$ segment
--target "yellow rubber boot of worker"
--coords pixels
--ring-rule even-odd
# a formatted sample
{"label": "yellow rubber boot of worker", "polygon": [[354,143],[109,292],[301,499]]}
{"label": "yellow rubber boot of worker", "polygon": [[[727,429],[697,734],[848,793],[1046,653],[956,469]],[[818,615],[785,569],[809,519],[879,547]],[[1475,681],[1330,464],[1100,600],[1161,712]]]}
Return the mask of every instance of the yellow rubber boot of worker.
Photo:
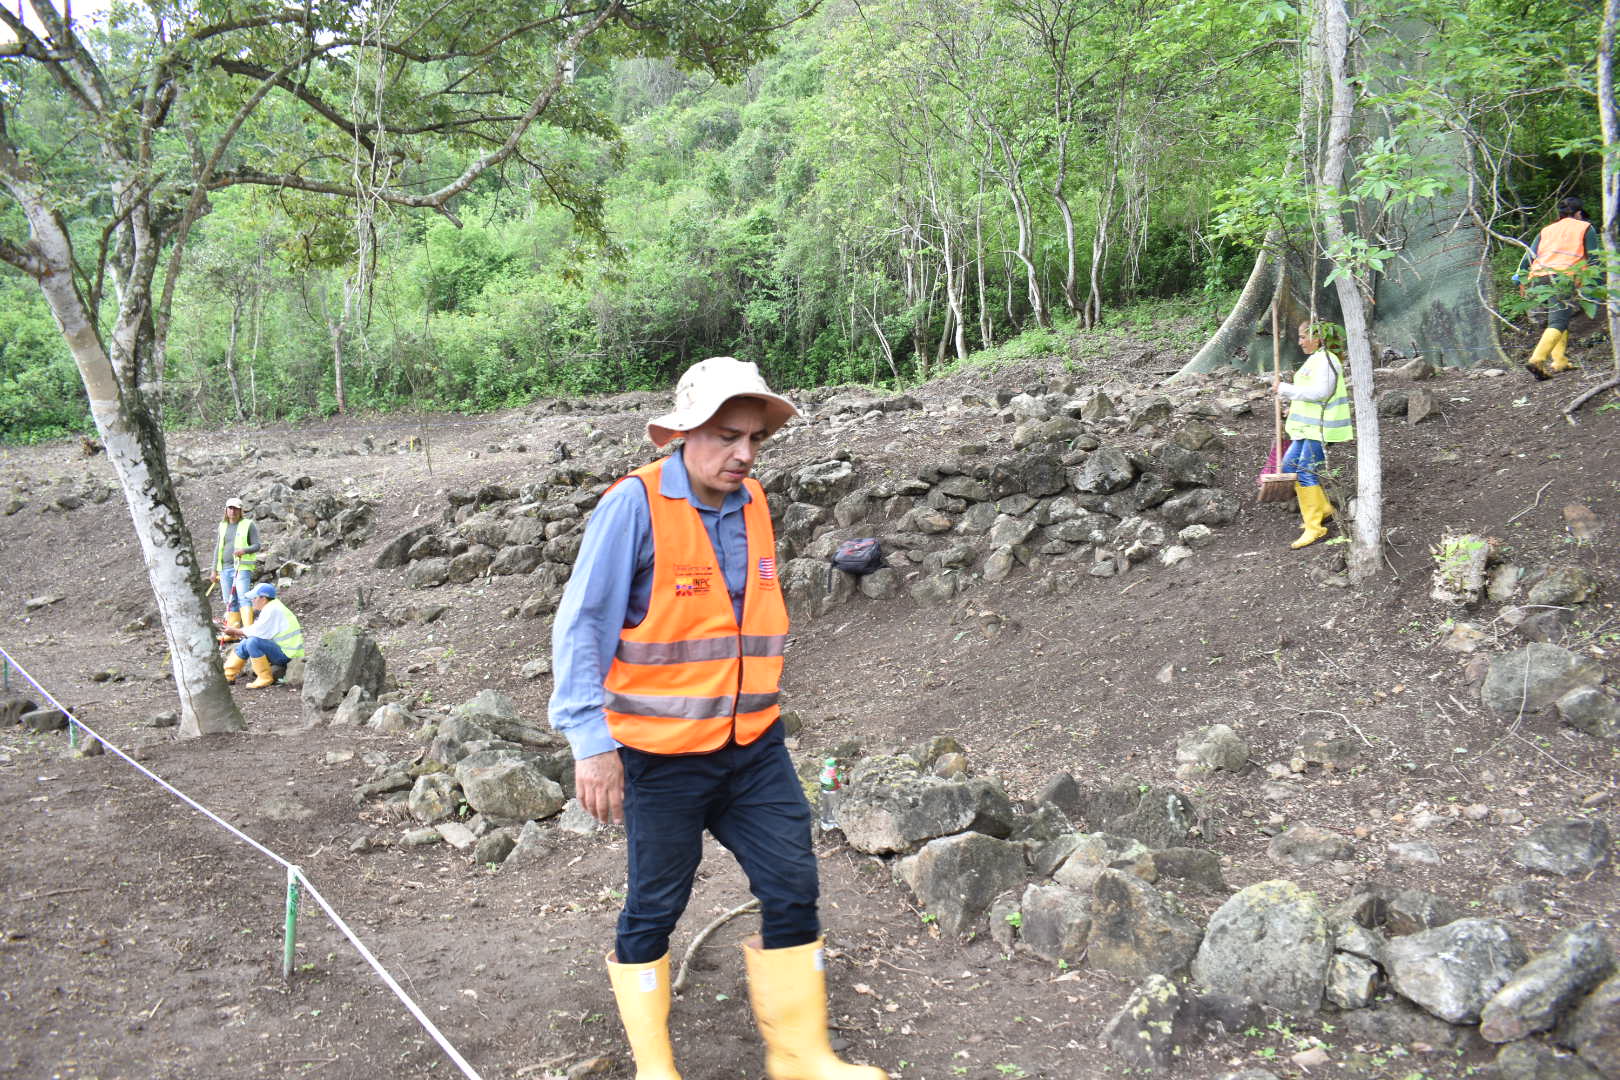
{"label": "yellow rubber boot of worker", "polygon": [[1325,537],[1329,531],[1322,525],[1325,511],[1331,514],[1331,509],[1319,485],[1308,486],[1295,484],[1296,497],[1300,510],[1303,529],[1302,534],[1290,546],[1297,549],[1311,545]]}
{"label": "yellow rubber boot of worker", "polygon": [[1549,374],[1555,374],[1570,370],[1575,366],[1567,356],[1568,330],[1558,331],[1558,338],[1552,345],[1550,356],[1551,362],[1548,366]]}
{"label": "yellow rubber boot of worker", "polygon": [[674,1064],[667,1023],[670,1007],[669,958],[667,953],[656,961],[640,964],[619,964],[608,954],[606,965],[617,1003],[635,1061],[637,1080],[681,1080]]}
{"label": "yellow rubber boot of worker", "polygon": [[1531,358],[1527,361],[1525,366],[1536,378],[1544,380],[1550,377],[1544,365],[1550,355],[1555,344],[1561,336],[1562,332],[1549,327],[1544,332],[1534,349]]}
{"label": "yellow rubber boot of worker", "polygon": [[241,623],[244,627],[249,626],[254,622],[256,614],[255,610],[250,604],[241,609],[240,617]]}
{"label": "yellow rubber boot of worker", "polygon": [[[240,614],[235,610],[229,610],[225,616],[225,622],[228,627],[241,628],[242,624],[242,620]],[[217,640],[219,644],[224,645],[237,640],[226,633],[218,636]]]}
{"label": "yellow rubber boot of worker", "polygon": [[246,685],[248,689],[259,689],[274,685],[275,681],[271,663],[267,657],[258,656],[251,659],[251,663],[256,676],[256,680]]}
{"label": "yellow rubber boot of worker", "polygon": [[765,1067],[768,1080],[887,1080],[888,1073],[877,1067],[846,1064],[833,1053],[828,1037],[823,950],[823,940],[789,948],[763,949],[758,934],[743,944],[751,1004],[766,1047]]}
{"label": "yellow rubber boot of worker", "polygon": [[227,657],[224,666],[224,673],[226,681],[234,684],[237,678],[242,672],[248,661],[234,650]]}

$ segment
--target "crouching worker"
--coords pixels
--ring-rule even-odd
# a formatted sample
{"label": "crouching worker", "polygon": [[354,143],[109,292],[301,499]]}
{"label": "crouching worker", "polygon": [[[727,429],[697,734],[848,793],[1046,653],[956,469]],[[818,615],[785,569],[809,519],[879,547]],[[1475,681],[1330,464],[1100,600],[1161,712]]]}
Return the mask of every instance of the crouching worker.
{"label": "crouching worker", "polygon": [[581,805],[599,821],[624,824],[628,838],[628,891],[606,967],[636,1063],[637,1080],[679,1080],[669,1035],[669,939],[689,900],[706,830],[735,855],[761,905],[761,933],[742,946],[753,1010],[766,1045],[765,1068],[769,1080],[883,1080],[881,1068],[844,1064],[830,1049],[811,812],[783,740],[778,701],[788,617],[776,569],[773,530],[764,491],[749,475],[760,445],[798,410],[767,387],[754,364],[716,356],[688,368],[676,387],[674,411],[647,424],[648,437],[660,448],[680,436],[676,452],[632,472],[604,495],[591,518],[554,624],[555,689],[550,705],[550,723],[568,737],[576,760],[575,784]]}
{"label": "crouching worker", "polygon": [[303,656],[303,634],[297,618],[277,597],[274,585],[263,582],[247,593],[254,613],[250,625],[243,628],[224,625],[221,633],[240,642],[230,650],[224,669],[227,681],[233,683],[250,661],[257,678],[247,686],[250,690],[272,686],[277,678],[276,669],[284,670],[290,660]]}

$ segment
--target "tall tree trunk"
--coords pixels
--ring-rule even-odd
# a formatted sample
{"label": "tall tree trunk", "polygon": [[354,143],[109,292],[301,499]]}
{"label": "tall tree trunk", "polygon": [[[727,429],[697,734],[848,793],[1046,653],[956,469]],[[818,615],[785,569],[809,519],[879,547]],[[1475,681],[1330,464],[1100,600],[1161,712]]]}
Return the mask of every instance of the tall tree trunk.
{"label": "tall tree trunk", "polygon": [[1217,331],[1181,369],[1171,378],[1172,382],[1192,374],[1212,371],[1231,365],[1233,356],[1240,351],[1245,353],[1256,323],[1278,292],[1281,261],[1273,257],[1272,248],[1281,241],[1281,230],[1274,227],[1268,234],[1256,255],[1253,267],[1244,287],[1232,309]]}
{"label": "tall tree trunk", "polygon": [[1072,315],[1077,309],[1076,285],[1077,267],[1075,228],[1072,210],[1064,192],[1067,167],[1067,127],[1059,130],[1057,152],[1057,167],[1052,186],[1052,196],[1059,210],[1063,223],[1065,247],[1065,275],[1062,289],[1066,308]]}
{"label": "tall tree trunk", "polygon": [[[1380,436],[1372,394],[1373,368],[1366,305],[1352,268],[1344,266],[1335,281],[1345,326],[1357,445],[1357,492],[1348,570],[1352,583],[1367,581],[1380,573],[1382,561],[1382,502]],[[1317,0],[1317,44],[1331,93],[1323,168],[1316,192],[1317,210],[1330,251],[1342,250],[1345,232],[1341,198],[1355,103],[1347,69],[1349,53],[1349,19],[1344,0]]]}
{"label": "tall tree trunk", "polygon": [[[225,682],[189,534],[185,527],[168,469],[161,430],[148,408],[137,379],[121,379],[73,281],[71,243],[64,222],[48,205],[44,192],[6,168],[6,184],[28,219],[32,243],[40,262],[39,283],[84,381],[90,409],[128,504],[167,639],[180,705],[182,736],[242,730],[245,725]],[[132,376],[139,371],[137,351],[150,345],[142,324],[149,310],[152,260],[137,261],[137,272],[121,282],[120,314],[113,338],[115,349],[137,349],[120,364]],[[131,216],[130,229],[141,229],[146,223]]]}
{"label": "tall tree trunk", "polygon": [[245,297],[242,293],[237,293],[233,300],[229,323],[227,347],[224,360],[232,397],[235,419],[240,422],[245,418],[242,395],[236,365],[238,341]]}
{"label": "tall tree trunk", "polygon": [[1606,314],[1611,352],[1616,373],[1620,376],[1620,119],[1617,115],[1614,74],[1614,51],[1620,15],[1620,0],[1605,0],[1601,35],[1597,61],[1599,91],[1598,96],[1602,141],[1602,220],[1601,238],[1605,253],[1607,303]]}
{"label": "tall tree trunk", "polygon": [[985,190],[984,181],[985,171],[982,163],[978,173],[978,196],[975,202],[975,241],[976,249],[975,260],[979,310],[980,347],[988,349],[994,345],[993,313],[988,293],[985,268],[985,248],[983,234],[983,205]]}

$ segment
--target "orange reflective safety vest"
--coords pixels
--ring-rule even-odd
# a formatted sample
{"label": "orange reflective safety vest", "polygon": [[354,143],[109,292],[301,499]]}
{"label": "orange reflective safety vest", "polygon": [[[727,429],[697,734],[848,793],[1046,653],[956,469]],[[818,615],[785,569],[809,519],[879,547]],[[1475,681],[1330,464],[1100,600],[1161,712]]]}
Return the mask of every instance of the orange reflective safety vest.
{"label": "orange reflective safety vest", "polygon": [[697,510],[686,499],[664,497],[659,490],[663,459],[630,473],[646,487],[654,543],[653,582],[647,614],[638,626],[622,629],[615,657],[604,682],[606,718],[611,735],[623,745],[657,754],[691,754],[717,750],[731,739],[744,746],[758,739],[779,716],[779,684],[789,620],[775,564],[774,534],[764,491],[755,479],[744,482],[751,499],[743,508],[748,568],[742,623],[738,625],[731,598],[712,543]]}
{"label": "orange reflective safety vest", "polygon": [[1585,235],[1591,226],[1589,222],[1573,217],[1568,217],[1552,223],[1541,230],[1537,244],[1537,253],[1531,265],[1530,277],[1546,276],[1554,273],[1569,273],[1571,269],[1586,260]]}

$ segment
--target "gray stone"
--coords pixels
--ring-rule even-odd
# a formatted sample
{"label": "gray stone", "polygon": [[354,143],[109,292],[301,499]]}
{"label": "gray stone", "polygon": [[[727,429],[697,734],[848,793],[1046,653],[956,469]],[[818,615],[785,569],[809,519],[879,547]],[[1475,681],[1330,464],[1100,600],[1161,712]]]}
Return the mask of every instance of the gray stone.
{"label": "gray stone", "polygon": [[899,571],[893,568],[885,567],[859,578],[858,587],[863,595],[874,600],[885,600],[899,596],[903,587],[903,580]]}
{"label": "gray stone", "polygon": [[478,839],[473,852],[473,861],[478,864],[488,866],[503,864],[516,846],[515,830],[508,828],[501,828],[491,832]]}
{"label": "gray stone", "polygon": [[1128,431],[1135,431],[1148,426],[1161,427],[1170,419],[1173,409],[1171,402],[1165,397],[1154,397],[1132,409],[1129,414],[1126,427]]}
{"label": "gray stone", "polygon": [[443,842],[443,838],[436,827],[430,825],[408,830],[404,834],[401,841],[404,846],[411,847],[426,846]]}
{"label": "gray stone", "polygon": [[495,556],[495,549],[480,544],[470,547],[468,551],[454,557],[450,562],[447,572],[447,581],[456,584],[464,584],[472,582],[490,570]]}
{"label": "gray stone", "polygon": [[1492,919],[1462,919],[1434,929],[1420,931],[1391,941],[1384,952],[1392,989],[1430,1013],[1452,1024],[1477,1023],[1482,1009],[1527,957],[1507,926]]}
{"label": "gray stone", "polygon": [[849,844],[858,851],[879,854],[914,851],[922,842],[966,830],[979,813],[981,791],[969,784],[922,775],[916,762],[908,757],[873,756],[862,761],[852,775],[850,784],[840,792],[839,823]]}
{"label": "gray stone", "polygon": [[1350,737],[1334,735],[1328,732],[1313,731],[1302,734],[1296,749],[1297,755],[1306,763],[1342,770],[1350,768],[1361,758],[1361,745]]}
{"label": "gray stone", "polygon": [[1010,839],[1033,842],[1038,845],[1044,845],[1062,836],[1073,836],[1074,832],[1072,824],[1064,813],[1054,803],[1040,803],[1033,812],[1016,817]]}
{"label": "gray stone", "polygon": [[1078,962],[1084,955],[1091,924],[1091,899],[1089,894],[1056,885],[1029,884],[1025,889],[1019,904],[1020,919],[1019,938],[1025,947],[1043,958],[1054,961]]}
{"label": "gray stone", "polygon": [[981,572],[983,579],[989,583],[999,583],[1006,579],[1018,563],[1011,547],[1002,546],[993,550],[987,558]]}
{"label": "gray stone", "polygon": [[34,700],[20,693],[12,691],[0,691],[0,727],[10,727],[20,722],[21,715],[35,711],[38,707]]}
{"label": "gray stone", "polygon": [[909,595],[919,603],[925,606],[935,606],[946,603],[955,596],[959,583],[959,576],[956,572],[947,570],[920,578],[909,587]]}
{"label": "gray stone", "polygon": [[557,821],[557,827],[559,831],[576,835],[591,835],[603,828],[602,824],[587,811],[577,799],[569,799]]}
{"label": "gray stone", "polygon": [[366,722],[367,727],[382,732],[402,733],[414,730],[417,724],[416,719],[409,709],[397,702],[389,702],[377,708]]}
{"label": "gray stone", "polygon": [[1332,861],[1350,861],[1354,856],[1354,846],[1349,840],[1335,833],[1314,826],[1301,824],[1292,826],[1272,839],[1268,845],[1268,854],[1274,861],[1298,867],[1309,867]]}
{"label": "gray stone", "polygon": [[1236,771],[1247,763],[1250,751],[1248,745],[1228,725],[1217,723],[1186,734],[1177,742],[1176,761],[1183,764],[1202,764],[1212,768]]}
{"label": "gray stone", "polygon": [[1569,691],[1557,699],[1556,706],[1560,718],[1563,722],[1597,738],[1610,739],[1620,738],[1620,703],[1595,686],[1583,686]]}
{"label": "gray stone", "polygon": [[926,910],[936,916],[938,926],[946,935],[963,936],[986,912],[996,896],[1023,883],[1026,871],[1022,845],[1000,840],[978,833],[966,833],[932,840],[916,853],[900,861],[896,872]]}
{"label": "gray stone", "polygon": [[944,478],[937,486],[937,490],[949,496],[971,502],[987,502],[993,499],[991,488],[986,484],[963,474]]}
{"label": "gray stone", "polygon": [[386,673],[386,662],[374,639],[364,630],[355,626],[341,626],[323,635],[318,646],[307,655],[304,679],[300,697],[306,717],[334,707],[341,702],[352,686],[361,686],[375,698],[383,692]]}
{"label": "gray stone", "polygon": [[1377,990],[1379,968],[1372,961],[1349,953],[1335,953],[1329,967],[1328,975],[1324,990],[1326,1000],[1335,1007],[1344,1010],[1366,1008],[1372,1001]]}
{"label": "gray stone", "polygon": [[1116,406],[1114,400],[1104,391],[1098,389],[1093,391],[1082,399],[1080,407],[1080,419],[1093,422],[1112,416]]}
{"label": "gray stone", "polygon": [[477,838],[471,829],[466,825],[457,821],[447,820],[438,822],[436,826],[441,838],[447,843],[458,851],[465,850],[473,846]]}
{"label": "gray stone", "polygon": [[1590,922],[1558,935],[1505,983],[1481,1010],[1480,1033],[1488,1041],[1500,1043],[1513,1041],[1553,1027],[1580,998],[1614,971],[1613,955],[1597,924]]}
{"label": "gray stone", "polygon": [[1102,1036],[1104,1045],[1128,1063],[1127,1068],[1150,1072],[1170,1068],[1184,1049],[1192,1044],[1199,1034],[1195,1008],[1191,1008],[1176,984],[1161,974],[1150,974],[1132,993],[1123,1006],[1106,1024]]}
{"label": "gray stone", "polygon": [[419,562],[413,562],[405,574],[405,585],[414,589],[430,589],[445,583],[450,577],[450,559],[424,559]]}
{"label": "gray stone", "polygon": [[795,501],[812,503],[823,506],[830,506],[852,490],[855,480],[853,465],[849,461],[836,460],[812,464],[794,471],[788,480],[788,492]]}
{"label": "gray stone", "polygon": [[1103,870],[1110,869],[1128,873],[1149,882],[1156,881],[1158,871],[1153,851],[1134,839],[1098,833],[1076,835],[1061,865],[1056,868],[1054,878],[1060,884],[1080,889],[1091,889]]}
{"label": "gray stone", "polygon": [[1073,471],[1070,477],[1070,485],[1077,491],[1088,494],[1105,494],[1123,489],[1129,485],[1137,473],[1128,455],[1121,449],[1110,447],[1101,447],[1089,455],[1083,464]]}
{"label": "gray stone", "polygon": [[1320,1006],[1333,953],[1333,939],[1325,915],[1313,897],[1288,880],[1273,880],[1250,885],[1230,897],[1211,917],[1192,969],[1193,978],[1201,985],[1294,1012],[1311,1012]]}
{"label": "gray stone", "polygon": [[1339,1021],[1345,1032],[1345,1039],[1386,1046],[1424,1043],[1439,1049],[1459,1049],[1472,1041],[1469,1030],[1453,1026],[1396,996],[1385,995],[1368,1007],[1341,1013]]}
{"label": "gray stone", "polygon": [[544,865],[552,851],[552,843],[545,830],[536,821],[530,820],[523,824],[512,849],[502,863],[502,871]]}
{"label": "gray stone", "polygon": [[1392,842],[1388,847],[1388,853],[1392,862],[1399,865],[1414,866],[1441,866],[1442,858],[1433,844],[1427,841]]}
{"label": "gray stone", "polygon": [[854,580],[849,574],[829,573],[829,564],[823,560],[808,558],[796,558],[787,562],[780,570],[780,579],[784,597],[793,618],[812,618],[826,613],[834,607],[847,601],[855,592]]}
{"label": "gray stone", "polygon": [[372,693],[363,686],[356,685],[351,687],[337,707],[331,719],[332,726],[358,726],[375,711],[375,699]]}
{"label": "gray stone", "polygon": [[494,575],[518,575],[532,573],[544,560],[544,547],[536,545],[519,545],[502,548],[489,565],[489,572]]}
{"label": "gray stone", "polygon": [[1224,893],[1230,891],[1221,871],[1220,858],[1211,850],[1187,847],[1173,847],[1152,853],[1156,881],[1162,886],[1169,882],[1180,882],[1215,893]]}
{"label": "gray stone", "polygon": [[18,721],[26,730],[36,733],[46,733],[64,730],[69,726],[69,720],[66,714],[55,708],[40,708],[23,713]]}
{"label": "gray stone", "polygon": [[1183,795],[1169,788],[1150,787],[1145,792],[1139,791],[1135,807],[1126,813],[1106,819],[1102,824],[1101,831],[1138,840],[1149,848],[1160,849],[1182,845],[1191,833],[1195,819],[1195,808]]}
{"label": "gray stone", "polygon": [[1164,503],[1160,509],[1167,521],[1179,527],[1200,524],[1214,526],[1228,523],[1236,517],[1239,507],[1236,498],[1225,491],[1206,487],[1192,489],[1175,496]]}
{"label": "gray stone", "polygon": [[1495,1080],[1603,1080],[1603,1075],[1576,1055],[1563,1054],[1548,1045],[1532,1042],[1516,1042],[1503,1047],[1498,1053],[1494,1066]]}
{"label": "gray stone", "polygon": [[427,824],[435,824],[453,816],[457,805],[457,785],[454,777],[446,773],[430,773],[417,778],[410,792],[408,804],[411,814],[417,821]]}
{"label": "gray stone", "polygon": [[1185,973],[1199,947],[1201,932],[1196,924],[1183,913],[1175,902],[1138,877],[1115,870],[1102,870],[1092,887],[1092,928],[1087,947],[1087,961],[1093,967],[1134,978],[1153,973],[1177,976]]}
{"label": "gray stone", "polygon": [[1532,606],[1569,606],[1581,604],[1600,591],[1600,580],[1590,571],[1580,566],[1562,566],[1552,570],[1529,590],[1527,603]]}
{"label": "gray stone", "polygon": [[1512,716],[1539,711],[1553,704],[1572,689],[1602,682],[1603,671],[1595,661],[1555,645],[1537,642],[1502,654],[1491,661],[1480,692],[1482,702],[1500,716]]}
{"label": "gray stone", "polygon": [[408,555],[414,545],[424,537],[432,533],[436,527],[431,524],[425,524],[414,527],[393,540],[380,551],[374,562],[374,567],[378,569],[391,569],[406,565]]}
{"label": "gray stone", "polygon": [[1195,487],[1207,483],[1212,475],[1209,461],[1202,455],[1171,442],[1162,446],[1155,458],[1156,469],[1170,483],[1178,487]]}
{"label": "gray stone", "polygon": [[1604,865],[1609,858],[1610,832],[1601,820],[1576,817],[1569,817],[1548,822],[1535,829],[1513,846],[1508,857],[1525,868],[1567,877],[1588,874]]}
{"label": "gray stone", "polygon": [[[484,754],[474,754],[455,765],[455,777],[462,787],[467,803],[476,811],[499,823],[511,823],[551,817],[561,810],[565,802],[564,792],[557,782],[546,775],[530,755],[480,760]],[[496,751],[499,755],[513,753],[508,751]]]}
{"label": "gray stone", "polygon": [[1606,979],[1581,1001],[1560,1033],[1561,1040],[1577,1051],[1581,1058],[1608,1080],[1620,1079],[1620,973]]}
{"label": "gray stone", "polygon": [[1380,931],[1366,927],[1353,919],[1344,917],[1336,911],[1329,916],[1329,921],[1334,933],[1334,945],[1337,950],[1382,964],[1386,940]]}

